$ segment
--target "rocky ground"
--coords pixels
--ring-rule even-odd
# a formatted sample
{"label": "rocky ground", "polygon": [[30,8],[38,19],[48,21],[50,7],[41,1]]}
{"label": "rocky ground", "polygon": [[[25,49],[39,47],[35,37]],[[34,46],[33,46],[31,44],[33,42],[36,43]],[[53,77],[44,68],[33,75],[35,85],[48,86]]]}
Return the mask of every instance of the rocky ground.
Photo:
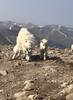
{"label": "rocky ground", "polygon": [[58,94],[59,94],[65,89],[67,90],[66,88],[73,84],[73,52],[68,49],[61,49],[55,48],[57,49],[51,48],[49,48],[48,51],[48,56],[46,61],[41,60],[39,56],[39,50],[35,50],[33,53],[32,61],[30,62],[25,61],[22,57],[18,59],[14,60],[11,59],[13,53],[12,50],[13,46],[9,45],[10,46],[3,45],[5,46],[0,45],[0,100],[73,100],[73,87],[67,89],[69,90],[67,91],[69,93],[64,93],[64,91],[62,94],[65,94],[64,97],[61,95],[59,98]]}

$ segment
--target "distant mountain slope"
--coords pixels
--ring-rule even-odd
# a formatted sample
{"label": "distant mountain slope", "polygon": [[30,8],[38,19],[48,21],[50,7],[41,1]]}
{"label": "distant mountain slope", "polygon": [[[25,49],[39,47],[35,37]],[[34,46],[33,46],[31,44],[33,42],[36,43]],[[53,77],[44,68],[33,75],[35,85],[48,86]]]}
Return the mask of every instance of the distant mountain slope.
{"label": "distant mountain slope", "polygon": [[59,25],[53,25],[39,26],[29,23],[27,24],[23,23],[25,24],[19,23],[17,23],[9,21],[3,21],[5,22],[0,22],[0,44],[15,44],[15,40],[18,33],[21,27],[27,27],[31,33],[32,32],[34,34],[38,42],[39,42],[39,40],[43,38],[47,38],[49,42],[48,41],[49,46],[54,47],[62,48],[66,48],[70,47],[70,46],[73,42],[73,28],[63,26]]}
{"label": "distant mountain slope", "polygon": [[70,46],[73,42],[73,29],[72,28],[68,28],[63,26],[53,25],[46,25],[48,26],[40,27],[34,27],[31,29],[29,30],[33,33],[34,33],[38,40],[40,37],[40,39],[45,37],[46,38],[50,41],[48,43],[49,45],[50,46],[62,48],[66,48],[70,47]]}

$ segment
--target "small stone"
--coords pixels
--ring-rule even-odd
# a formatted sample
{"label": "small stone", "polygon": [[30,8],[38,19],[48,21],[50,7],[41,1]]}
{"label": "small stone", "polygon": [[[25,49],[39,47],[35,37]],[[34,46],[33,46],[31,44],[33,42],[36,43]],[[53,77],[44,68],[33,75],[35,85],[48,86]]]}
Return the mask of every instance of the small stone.
{"label": "small stone", "polygon": [[29,95],[27,99],[30,100],[34,100],[35,96],[36,95]]}
{"label": "small stone", "polygon": [[26,97],[27,99],[25,91],[23,92],[19,92],[14,94],[14,99],[19,100],[27,100]]}
{"label": "small stone", "polygon": [[7,71],[5,70],[0,70],[0,75],[6,76],[7,75]]}
{"label": "small stone", "polygon": [[1,88],[0,93],[3,93],[3,89],[2,90]]}
{"label": "small stone", "polygon": [[65,88],[66,87],[68,83],[67,82],[63,82],[65,83],[61,84],[61,87]]}
{"label": "small stone", "polygon": [[24,89],[25,91],[29,91],[34,89],[34,81],[30,80],[26,80],[28,81],[25,81],[24,86],[25,84]]}
{"label": "small stone", "polygon": [[66,94],[64,95],[71,93],[73,90],[73,84],[72,84],[68,86],[61,91],[61,93]]}
{"label": "small stone", "polygon": [[58,82],[54,79],[50,81],[53,83],[54,83]]}

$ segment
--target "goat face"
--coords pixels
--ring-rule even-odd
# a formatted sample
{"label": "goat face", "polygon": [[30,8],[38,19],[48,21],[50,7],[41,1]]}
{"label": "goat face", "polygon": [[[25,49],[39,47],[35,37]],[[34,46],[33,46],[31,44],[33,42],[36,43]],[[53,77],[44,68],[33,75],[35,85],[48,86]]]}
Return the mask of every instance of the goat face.
{"label": "goat face", "polygon": [[47,43],[41,42],[40,45],[40,49],[44,49],[43,50],[47,49]]}

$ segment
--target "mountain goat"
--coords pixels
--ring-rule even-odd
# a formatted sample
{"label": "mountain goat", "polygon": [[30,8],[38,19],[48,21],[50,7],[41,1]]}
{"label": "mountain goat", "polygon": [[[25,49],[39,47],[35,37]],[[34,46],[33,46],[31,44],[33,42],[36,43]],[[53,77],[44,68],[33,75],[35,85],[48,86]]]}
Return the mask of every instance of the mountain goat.
{"label": "mountain goat", "polygon": [[16,55],[17,57],[20,56],[21,51],[25,54],[25,58],[28,62],[29,61],[31,60],[32,50],[35,45],[35,38],[33,34],[29,32],[27,28],[21,28],[21,29],[18,34],[16,41],[16,44],[13,49],[14,53],[13,57],[11,58],[14,59],[15,59]]}
{"label": "mountain goat", "polygon": [[47,52],[48,44],[48,40],[46,39],[42,39],[40,42],[40,47],[41,59],[42,57],[45,61],[47,57]]}

